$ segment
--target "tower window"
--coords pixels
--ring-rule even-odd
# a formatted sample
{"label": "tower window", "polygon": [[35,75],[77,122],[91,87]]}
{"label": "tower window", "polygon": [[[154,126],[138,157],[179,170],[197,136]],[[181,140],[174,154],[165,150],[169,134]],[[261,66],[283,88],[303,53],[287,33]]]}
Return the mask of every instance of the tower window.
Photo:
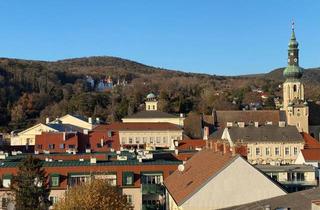
{"label": "tower window", "polygon": [[296,92],[297,90],[297,88],[295,84],[293,87],[293,91]]}

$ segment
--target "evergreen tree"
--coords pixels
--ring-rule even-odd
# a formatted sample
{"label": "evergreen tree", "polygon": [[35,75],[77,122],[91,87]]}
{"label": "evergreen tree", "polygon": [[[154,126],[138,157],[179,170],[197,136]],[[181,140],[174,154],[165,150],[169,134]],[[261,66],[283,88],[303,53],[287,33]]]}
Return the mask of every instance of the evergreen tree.
{"label": "evergreen tree", "polygon": [[19,166],[18,170],[17,175],[13,177],[12,183],[10,187],[13,193],[15,200],[16,209],[23,210],[44,210],[49,208],[50,202],[48,198],[50,191],[48,186],[47,177],[43,168],[42,169],[42,164],[40,159],[35,158],[30,154]]}

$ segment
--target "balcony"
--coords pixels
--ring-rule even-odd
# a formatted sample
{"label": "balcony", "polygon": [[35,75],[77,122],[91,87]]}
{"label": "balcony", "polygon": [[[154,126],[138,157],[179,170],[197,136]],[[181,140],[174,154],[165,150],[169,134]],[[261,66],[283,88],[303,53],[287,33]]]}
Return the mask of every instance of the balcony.
{"label": "balcony", "polygon": [[282,184],[285,185],[289,185],[304,186],[316,186],[318,185],[317,180],[307,181],[295,180],[291,180],[293,181],[278,181]]}
{"label": "balcony", "polygon": [[161,205],[157,204],[156,205],[148,204],[142,204],[142,210],[163,210],[165,209],[165,205]]}
{"label": "balcony", "polygon": [[151,194],[164,194],[165,191],[164,186],[163,186],[159,184],[142,184],[142,195]]}

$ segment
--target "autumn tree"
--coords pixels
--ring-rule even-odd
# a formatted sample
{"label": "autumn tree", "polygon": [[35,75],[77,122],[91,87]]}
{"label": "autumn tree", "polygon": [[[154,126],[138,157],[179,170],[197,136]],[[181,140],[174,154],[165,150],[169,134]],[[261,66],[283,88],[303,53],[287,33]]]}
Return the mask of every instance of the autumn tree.
{"label": "autumn tree", "polygon": [[127,202],[126,196],[121,193],[121,189],[118,187],[109,185],[106,180],[98,179],[92,179],[91,181],[77,186],[73,187],[66,192],[65,197],[61,199],[55,204],[54,209],[59,210],[75,210],[73,209],[82,210],[92,210],[96,209],[107,210],[132,210],[133,208],[130,203]]}
{"label": "autumn tree", "polygon": [[19,165],[17,174],[13,178],[12,183],[10,186],[12,192],[15,200],[16,209],[23,210],[36,210],[34,209],[44,210],[48,208],[50,204],[48,198],[50,191],[47,181],[47,177],[43,168],[42,169],[42,164],[40,159],[35,158],[31,155],[27,156],[23,162]]}

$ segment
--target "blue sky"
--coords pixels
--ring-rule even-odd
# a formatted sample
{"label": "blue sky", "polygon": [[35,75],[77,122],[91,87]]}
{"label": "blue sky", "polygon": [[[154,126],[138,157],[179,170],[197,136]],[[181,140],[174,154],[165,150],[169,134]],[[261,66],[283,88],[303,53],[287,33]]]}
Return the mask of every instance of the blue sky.
{"label": "blue sky", "polygon": [[69,58],[89,56],[115,56],[125,58],[158,67],[194,72],[223,75],[234,75],[266,72],[275,68],[286,66],[286,56],[287,44],[290,36],[291,20],[295,20],[297,38],[300,44],[300,65],[306,68],[320,66],[320,0],[308,0],[302,1],[296,0],[206,0],[161,0],[157,1],[145,0],[38,0],[2,0],[0,4],[0,57],[42,60],[55,60]]}

